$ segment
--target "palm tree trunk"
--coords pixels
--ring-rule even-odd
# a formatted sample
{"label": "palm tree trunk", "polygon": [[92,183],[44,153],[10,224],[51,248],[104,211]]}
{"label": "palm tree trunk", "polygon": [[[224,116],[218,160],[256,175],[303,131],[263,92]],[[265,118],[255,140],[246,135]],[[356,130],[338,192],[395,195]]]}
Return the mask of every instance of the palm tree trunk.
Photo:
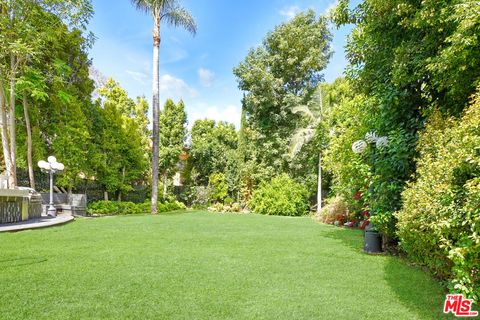
{"label": "palm tree trunk", "polygon": [[5,165],[9,181],[9,187],[10,189],[15,182],[11,180],[12,178],[12,165],[8,137],[6,109],[6,98],[2,76],[0,71],[0,109],[1,131],[2,146]]}
{"label": "palm tree trunk", "polygon": [[32,150],[32,136],[31,127],[28,108],[28,102],[26,93],[24,93],[23,101],[24,113],[26,129],[27,137],[27,155],[28,169],[30,185],[31,188],[35,189],[35,183],[33,167]]}
{"label": "palm tree trunk", "polygon": [[322,156],[320,152],[319,154],[318,173],[317,195],[317,213],[321,213],[320,212],[322,208],[322,175],[321,162]]}
{"label": "palm tree trunk", "polygon": [[14,188],[17,184],[16,173],[16,138],[15,115],[15,104],[16,92],[15,87],[16,83],[15,79],[16,75],[16,60],[14,55],[12,53],[11,58],[11,68],[10,91],[10,98],[9,119],[10,148],[11,166],[11,177],[10,179],[11,183],[10,188]]}
{"label": "palm tree trunk", "polygon": [[159,167],[159,55],[161,38],[160,37],[160,16],[159,13],[154,15],[153,45],[153,84],[152,91],[153,95],[152,100],[152,142],[153,146],[152,165],[152,184],[151,207],[152,214],[157,214],[158,189]]}

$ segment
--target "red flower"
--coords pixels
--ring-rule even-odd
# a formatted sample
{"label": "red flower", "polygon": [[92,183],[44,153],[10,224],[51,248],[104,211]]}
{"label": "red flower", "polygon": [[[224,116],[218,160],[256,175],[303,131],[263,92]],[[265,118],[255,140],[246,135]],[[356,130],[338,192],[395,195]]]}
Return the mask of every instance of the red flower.
{"label": "red flower", "polygon": [[353,199],[357,201],[361,199],[362,197],[362,193],[360,191],[356,191],[358,192],[354,195]]}
{"label": "red flower", "polygon": [[366,227],[367,226],[369,225],[369,221],[368,220],[364,220],[364,222],[363,220],[359,227],[359,229],[364,230]]}

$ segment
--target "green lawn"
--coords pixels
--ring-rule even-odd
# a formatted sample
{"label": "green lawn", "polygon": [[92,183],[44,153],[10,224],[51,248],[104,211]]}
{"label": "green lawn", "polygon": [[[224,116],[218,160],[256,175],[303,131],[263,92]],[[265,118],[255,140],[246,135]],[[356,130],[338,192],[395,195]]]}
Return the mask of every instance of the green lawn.
{"label": "green lawn", "polygon": [[0,234],[0,319],[359,319],[440,319],[444,296],[441,286],[420,270],[409,266],[399,259],[385,256],[370,256],[362,253],[362,233],[355,230],[347,230],[319,224],[307,217],[293,218],[252,215],[228,215],[198,212],[153,216],[110,217],[94,219],[81,219],[61,227],[16,233]]}

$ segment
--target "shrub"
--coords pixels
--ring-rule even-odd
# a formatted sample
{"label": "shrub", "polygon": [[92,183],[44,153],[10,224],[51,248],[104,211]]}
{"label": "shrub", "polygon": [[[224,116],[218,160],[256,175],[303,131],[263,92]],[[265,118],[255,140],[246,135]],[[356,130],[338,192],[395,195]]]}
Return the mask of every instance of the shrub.
{"label": "shrub", "polygon": [[204,207],[207,206],[210,201],[211,190],[209,187],[201,186],[194,186],[196,187],[191,187],[193,188],[192,197],[193,198],[192,205],[195,206],[200,206]]}
{"label": "shrub", "polygon": [[328,199],[326,204],[321,210],[320,214],[316,215],[319,220],[325,223],[330,224],[334,224],[337,220],[338,223],[343,225],[347,221],[348,213],[347,203],[340,197],[338,196],[331,199]]}
{"label": "shrub", "polygon": [[[415,170],[413,158],[415,154],[416,134],[399,126],[392,126],[392,122],[378,116],[378,106],[384,104],[375,96],[365,96],[360,93],[354,96],[346,97],[327,113],[324,120],[331,129],[328,148],[325,150],[323,160],[324,169],[332,174],[332,192],[341,196],[347,204],[349,212],[358,216],[365,210],[364,204],[371,215],[371,220],[376,229],[383,233],[386,239],[396,238],[394,213],[401,208],[401,194],[407,181]],[[379,136],[388,136],[388,144],[381,148],[376,147],[373,143],[369,143],[367,148],[360,154],[355,154],[352,150],[352,144],[359,139],[365,140],[365,134],[375,130]],[[332,88],[333,92],[340,88],[343,92],[355,92],[348,82],[337,88]],[[360,191],[364,195],[360,202],[353,197]]]}
{"label": "shrub", "polygon": [[233,203],[231,206],[231,211],[234,212],[241,212],[242,210],[242,208],[240,204],[238,203]]}
{"label": "shrub", "polygon": [[273,179],[268,183],[261,183],[258,189],[254,190],[249,206],[252,211],[259,214],[271,215],[294,216],[300,216],[308,213],[309,208],[308,197],[309,195],[305,187],[296,182],[287,175],[284,174]]}
{"label": "shrub", "polygon": [[[350,212],[361,213],[364,201],[359,201],[355,199],[355,195],[360,191],[365,192],[368,184],[367,180],[370,170],[370,165],[360,156],[356,154],[352,151],[352,144],[356,141],[364,138],[365,133],[370,130],[370,125],[368,122],[368,115],[369,105],[374,103],[371,98],[359,95],[351,98],[346,98],[340,102],[326,115],[326,121],[334,129],[333,133],[330,137],[329,144],[323,155],[322,162],[324,171],[331,172],[332,176],[332,193],[341,196],[346,203]],[[352,91],[347,81],[345,88],[341,87],[343,89],[343,93]]]}
{"label": "shrub", "polygon": [[215,203],[215,204],[209,207],[208,208],[209,211],[216,212],[229,212],[238,213],[242,211],[241,205],[238,203],[234,203],[230,205],[219,203]]}
{"label": "shrub", "polygon": [[432,116],[430,121],[420,138],[418,150],[420,154],[417,164],[417,178],[403,193],[404,206],[397,214],[398,221],[397,225],[401,248],[415,261],[428,267],[439,277],[448,280],[450,290],[464,294],[478,300],[480,296],[480,131],[480,94],[477,94],[472,105],[467,109],[461,119],[445,119],[438,113]]}
{"label": "shrub", "polygon": [[211,201],[216,202],[224,202],[228,195],[228,186],[225,180],[225,175],[222,173],[214,173],[210,175],[209,180],[209,187],[211,191],[210,196]]}
{"label": "shrub", "polygon": [[[96,214],[97,215],[126,215],[143,214],[147,214],[151,212],[151,207],[150,202],[140,203],[125,202],[111,201],[98,201],[92,203],[88,205],[87,213],[90,215]],[[171,201],[173,202],[158,203],[158,211],[159,213],[186,209],[185,205],[177,201]]]}
{"label": "shrub", "polygon": [[207,208],[209,209],[207,210],[214,212],[225,212],[224,207],[225,206],[221,203],[216,203],[211,206]]}

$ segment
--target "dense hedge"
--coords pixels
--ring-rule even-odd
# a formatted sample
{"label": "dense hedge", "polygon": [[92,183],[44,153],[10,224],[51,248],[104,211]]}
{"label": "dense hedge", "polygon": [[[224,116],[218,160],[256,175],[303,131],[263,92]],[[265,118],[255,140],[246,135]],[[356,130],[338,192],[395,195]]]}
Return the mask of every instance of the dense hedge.
{"label": "dense hedge", "polygon": [[288,175],[284,174],[271,180],[269,183],[262,183],[253,193],[252,199],[249,203],[249,207],[254,213],[269,215],[296,216],[300,216],[308,213],[309,208],[308,197],[308,193],[305,187],[291,179]]}
{"label": "dense hedge", "polygon": [[418,160],[417,179],[403,193],[404,207],[398,214],[398,235],[401,241],[401,246],[412,259],[428,267],[438,276],[448,280],[451,292],[460,292],[476,299],[480,298],[480,149],[480,94],[476,94],[472,104],[465,112],[461,119],[445,119],[439,114],[433,115],[425,131],[420,137],[419,146],[420,156]]}
{"label": "dense hedge", "polygon": [[[150,202],[140,203],[138,204],[130,202],[106,201],[98,201],[92,203],[88,205],[87,213],[90,215],[120,215],[143,214],[147,214],[151,212],[151,206]],[[184,209],[186,208],[184,204],[177,201],[170,201],[172,202],[158,203],[158,213],[172,211]]]}

